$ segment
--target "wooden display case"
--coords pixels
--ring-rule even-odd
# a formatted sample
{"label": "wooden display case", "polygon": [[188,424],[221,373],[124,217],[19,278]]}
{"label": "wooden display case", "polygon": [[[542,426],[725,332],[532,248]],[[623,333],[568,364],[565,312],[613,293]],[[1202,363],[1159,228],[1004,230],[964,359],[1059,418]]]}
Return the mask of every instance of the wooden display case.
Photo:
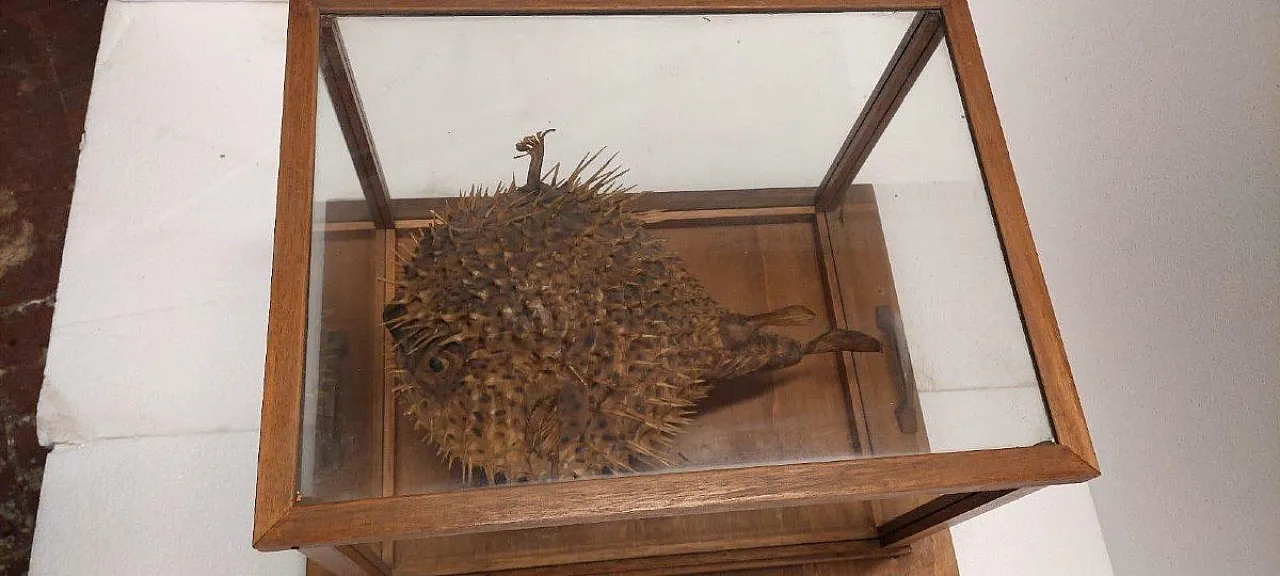
{"label": "wooden display case", "polygon": [[[336,574],[672,574],[856,560],[868,571],[933,566],[936,574],[955,572],[946,527],[1047,485],[1086,481],[1099,472],[1048,298],[965,1],[690,2],[292,0],[290,15],[275,252],[253,544],[258,550],[301,549],[318,567]],[[395,296],[396,255],[450,198],[399,196],[392,191],[339,18],[395,15],[428,18],[475,16],[833,13],[906,11],[910,19],[846,136],[812,186],[653,192],[639,198],[647,226],[725,308],[752,313],[801,303],[818,314],[814,324],[776,330],[803,340],[835,327],[873,333],[885,346],[881,354],[817,354],[784,371],[752,375],[714,390],[676,446],[688,463],[676,469],[544,483],[468,486],[459,469],[446,467],[396,406],[391,338],[382,327],[382,305]],[[1000,446],[932,451],[894,272],[903,264],[893,254],[884,206],[898,195],[875,183],[854,182],[938,46],[952,64],[999,261],[1035,379],[1048,435],[1041,440],[1028,436]],[[317,111],[328,95],[363,200],[317,198]]]}

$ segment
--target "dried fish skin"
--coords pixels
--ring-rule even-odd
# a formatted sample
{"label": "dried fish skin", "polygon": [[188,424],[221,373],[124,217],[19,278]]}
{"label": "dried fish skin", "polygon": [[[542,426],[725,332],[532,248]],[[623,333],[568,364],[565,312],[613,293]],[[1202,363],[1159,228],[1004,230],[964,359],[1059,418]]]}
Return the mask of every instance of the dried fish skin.
{"label": "dried fish skin", "polygon": [[439,224],[425,230],[401,259],[396,298],[384,309],[384,319],[395,343],[398,398],[411,418],[448,464],[460,463],[466,482],[481,474],[489,482],[547,480],[631,471],[677,464],[673,441],[695,415],[696,404],[713,386],[747,374],[795,365],[807,354],[846,350],[877,351],[880,343],[863,333],[835,330],[806,344],[765,330],[769,326],[807,324],[815,315],[800,305],[750,317],[725,310],[664,246],[644,229],[627,189],[618,183],[625,172],[597,154],[586,156],[569,175],[559,177],[559,166],[542,176],[545,131],[522,139],[516,148],[530,157],[529,177],[524,185],[502,184],[491,190],[473,188],[436,214]]}

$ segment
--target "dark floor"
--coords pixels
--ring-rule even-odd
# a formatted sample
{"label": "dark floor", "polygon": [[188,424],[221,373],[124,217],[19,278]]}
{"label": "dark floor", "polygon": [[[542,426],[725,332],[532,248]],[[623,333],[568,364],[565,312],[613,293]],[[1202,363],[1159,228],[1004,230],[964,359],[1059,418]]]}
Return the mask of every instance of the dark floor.
{"label": "dark floor", "polygon": [[35,410],[42,381],[46,351],[81,138],[106,0],[0,0],[0,425],[0,574],[26,574],[46,451],[36,441]]}

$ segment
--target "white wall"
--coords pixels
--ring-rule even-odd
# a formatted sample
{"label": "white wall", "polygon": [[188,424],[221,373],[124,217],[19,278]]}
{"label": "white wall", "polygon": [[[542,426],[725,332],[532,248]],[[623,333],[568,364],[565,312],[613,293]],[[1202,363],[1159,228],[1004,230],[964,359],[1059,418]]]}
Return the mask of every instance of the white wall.
{"label": "white wall", "polygon": [[106,12],[70,214],[38,420],[42,443],[88,442],[100,438],[254,429],[258,426],[274,217],[274,183],[277,168],[285,17],[283,6],[273,4],[111,3]]}
{"label": "white wall", "polygon": [[1280,4],[1273,1],[1020,2],[976,1],[972,11],[1033,230],[1104,473],[1090,485],[1117,575],[1280,575],[1280,238]]}

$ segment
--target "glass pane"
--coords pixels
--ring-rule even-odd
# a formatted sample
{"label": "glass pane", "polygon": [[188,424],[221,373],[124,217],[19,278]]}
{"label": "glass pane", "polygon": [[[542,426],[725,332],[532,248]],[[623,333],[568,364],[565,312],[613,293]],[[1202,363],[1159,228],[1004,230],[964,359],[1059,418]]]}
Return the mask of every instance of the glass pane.
{"label": "glass pane", "polygon": [[[305,497],[326,500],[464,489],[501,484],[1035,444],[1051,438],[945,47],[935,52],[849,188],[830,211],[816,207],[819,187],[915,17],[913,13],[563,17],[342,17],[336,21],[364,115],[335,114],[331,100],[352,101],[322,76],[317,121],[315,216],[301,492]],[[375,229],[355,168],[339,120],[371,134],[396,221],[394,229]],[[636,185],[623,206],[585,180],[616,150],[620,186]],[[575,182],[564,181],[580,158],[608,147]],[[475,185],[487,188],[484,198],[458,198]]]}
{"label": "glass pane", "polygon": [[[862,193],[848,195],[850,201],[864,200],[877,207],[898,307],[889,314],[896,321],[909,364],[927,441],[902,446],[896,413],[893,426],[871,430],[871,442],[885,446],[881,453],[928,448],[936,452],[1034,445],[1053,438],[974,149],[945,39],[927,63],[854,181],[870,186]],[[880,414],[882,422],[897,409],[898,402],[864,403],[867,412]],[[877,400],[891,400],[892,396],[877,396]]]}
{"label": "glass pane", "polygon": [[304,496],[322,499],[347,499],[381,495],[383,382],[381,307],[380,269],[384,261],[385,245],[369,223],[369,212],[323,77],[319,79],[316,126],[316,167],[314,177],[313,218],[308,299],[308,325],[304,379],[300,489]]}
{"label": "glass pane", "polygon": [[817,185],[913,17],[911,13],[569,17],[485,17],[463,18],[354,17],[339,20],[393,197],[452,196],[476,183],[491,184],[525,171],[509,157],[513,140],[531,131],[556,128],[553,152],[570,165],[584,153],[609,146],[631,171],[628,180],[651,190],[743,189]]}
{"label": "glass pane", "polygon": [[337,116],[326,82],[320,74],[317,97],[315,168],[313,187],[317,222],[337,223],[342,222],[366,222],[370,220],[370,213]]}

